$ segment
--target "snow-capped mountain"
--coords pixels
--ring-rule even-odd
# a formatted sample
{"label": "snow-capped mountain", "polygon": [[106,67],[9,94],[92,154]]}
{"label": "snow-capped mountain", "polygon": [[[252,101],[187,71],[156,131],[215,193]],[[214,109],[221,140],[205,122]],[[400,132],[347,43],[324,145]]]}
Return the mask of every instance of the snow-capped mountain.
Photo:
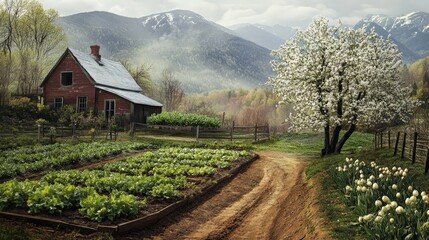
{"label": "snow-capped mountain", "polygon": [[229,27],[229,29],[233,30],[236,35],[243,38],[253,42],[268,49],[272,50],[277,49],[294,35],[295,30],[289,27],[282,26],[278,25],[273,26],[269,26],[257,24],[240,24],[234,25]]}
{"label": "snow-capped mountain", "polygon": [[391,37],[401,43],[409,49],[414,52],[420,57],[424,57],[429,55],[429,13],[421,12],[413,12],[399,17],[394,17],[383,15],[370,15],[360,21],[357,25],[364,25],[372,22],[382,27],[385,31],[391,35]]}
{"label": "snow-capped mountain", "polygon": [[181,80],[188,93],[230,88],[253,88],[265,82],[268,76],[272,74],[270,63],[271,58],[269,50],[254,43],[231,34],[231,31],[206,19],[200,15],[190,11],[180,10],[169,11],[139,18],[128,18],[105,12],[96,12],[82,13],[60,18],[58,23],[64,27],[69,39],[69,46],[84,51],[89,51],[89,45],[96,43],[101,45],[101,55],[115,59],[127,59],[139,64],[143,62],[152,66],[151,71],[152,77],[155,81],[165,67],[171,69],[178,79]]}

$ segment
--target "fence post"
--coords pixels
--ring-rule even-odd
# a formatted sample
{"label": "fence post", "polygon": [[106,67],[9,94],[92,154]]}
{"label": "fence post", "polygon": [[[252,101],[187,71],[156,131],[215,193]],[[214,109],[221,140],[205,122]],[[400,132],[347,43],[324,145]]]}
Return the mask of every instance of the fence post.
{"label": "fence post", "polygon": [[398,130],[397,135],[396,142],[395,143],[394,156],[396,156],[398,148],[399,141],[400,137],[400,133]]}
{"label": "fence post", "polygon": [[413,148],[412,159],[412,163],[414,164],[416,160],[416,153],[417,141],[418,133],[416,132],[414,132],[414,139]]}
{"label": "fence post", "polygon": [[270,140],[270,130],[268,122],[267,124],[267,128],[268,140]]}
{"label": "fence post", "polygon": [[404,159],[405,155],[406,138],[407,133],[405,131],[404,133],[403,144],[402,146],[401,159]]}
{"label": "fence post", "polygon": [[199,137],[199,132],[200,128],[199,130],[200,126],[198,125],[197,124],[196,133],[196,141],[198,141]]}
{"label": "fence post", "polygon": [[225,113],[224,111],[222,117],[222,121],[221,128],[225,127],[224,126],[225,114]]}
{"label": "fence post", "polygon": [[38,126],[38,142],[40,142],[41,129],[41,125],[40,124],[36,125]]}
{"label": "fence post", "polygon": [[130,127],[129,135],[133,138],[135,133],[135,122],[131,122]]}
{"label": "fence post", "polygon": [[255,126],[254,135],[254,140],[256,143],[257,139],[257,127],[258,127],[256,122]]}
{"label": "fence post", "polygon": [[388,134],[388,147],[390,150],[391,146],[391,133],[389,129]]}
{"label": "fence post", "polygon": [[380,148],[383,148],[383,131],[381,131],[380,134]]}
{"label": "fence post", "polygon": [[425,172],[425,176],[428,172],[429,170],[429,148],[426,148],[427,151],[426,156]]}
{"label": "fence post", "polygon": [[232,142],[233,138],[233,135],[235,122],[233,121],[230,134],[230,139]]}

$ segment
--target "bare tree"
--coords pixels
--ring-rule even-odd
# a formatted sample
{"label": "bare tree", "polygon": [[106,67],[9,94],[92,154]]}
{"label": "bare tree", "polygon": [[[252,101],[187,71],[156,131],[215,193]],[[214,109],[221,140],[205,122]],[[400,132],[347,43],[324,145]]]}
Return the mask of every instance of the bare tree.
{"label": "bare tree", "polygon": [[120,60],[122,64],[136,81],[137,83],[142,89],[143,94],[152,97],[154,96],[154,87],[149,71],[150,70],[152,66],[150,65],[145,64],[137,65],[133,65],[127,60]]}
{"label": "bare tree", "polygon": [[161,100],[164,105],[165,112],[166,111],[172,111],[176,110],[182,101],[182,100],[184,96],[185,95],[181,85],[180,81],[177,80],[174,75],[170,70],[166,69],[164,69],[162,73],[162,75],[160,83],[160,92]]}

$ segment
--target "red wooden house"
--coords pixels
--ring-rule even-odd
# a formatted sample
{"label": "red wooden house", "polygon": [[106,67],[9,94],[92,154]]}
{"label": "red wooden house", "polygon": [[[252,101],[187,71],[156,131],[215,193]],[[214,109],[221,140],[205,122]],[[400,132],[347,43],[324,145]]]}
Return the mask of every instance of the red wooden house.
{"label": "red wooden house", "polygon": [[67,105],[73,106],[77,112],[86,112],[91,110],[98,114],[102,114],[108,119],[116,115],[125,115],[130,121],[139,122],[146,122],[146,118],[154,113],[160,113],[162,110],[162,104],[142,94],[142,90],[126,69],[121,63],[101,58],[98,45],[92,45],[90,54],[68,48],[60,58],[41,84],[42,92],[43,102],[57,108]]}

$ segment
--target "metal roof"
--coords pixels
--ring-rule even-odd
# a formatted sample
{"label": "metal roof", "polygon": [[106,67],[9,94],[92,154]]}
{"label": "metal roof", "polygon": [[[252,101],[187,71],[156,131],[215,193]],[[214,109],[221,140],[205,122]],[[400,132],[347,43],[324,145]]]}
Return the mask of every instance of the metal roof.
{"label": "metal roof", "polygon": [[148,105],[149,106],[161,107],[164,106],[160,103],[138,92],[123,90],[102,86],[96,86],[96,88],[112,93],[121,97],[127,100],[136,104]]}
{"label": "metal roof", "polygon": [[121,89],[141,92],[142,90],[130,74],[126,69],[121,63],[110,60],[103,58],[98,62],[95,57],[89,53],[84,53],[74,49],[69,48],[70,51],[79,63],[85,70],[95,82],[95,86],[100,85]]}

